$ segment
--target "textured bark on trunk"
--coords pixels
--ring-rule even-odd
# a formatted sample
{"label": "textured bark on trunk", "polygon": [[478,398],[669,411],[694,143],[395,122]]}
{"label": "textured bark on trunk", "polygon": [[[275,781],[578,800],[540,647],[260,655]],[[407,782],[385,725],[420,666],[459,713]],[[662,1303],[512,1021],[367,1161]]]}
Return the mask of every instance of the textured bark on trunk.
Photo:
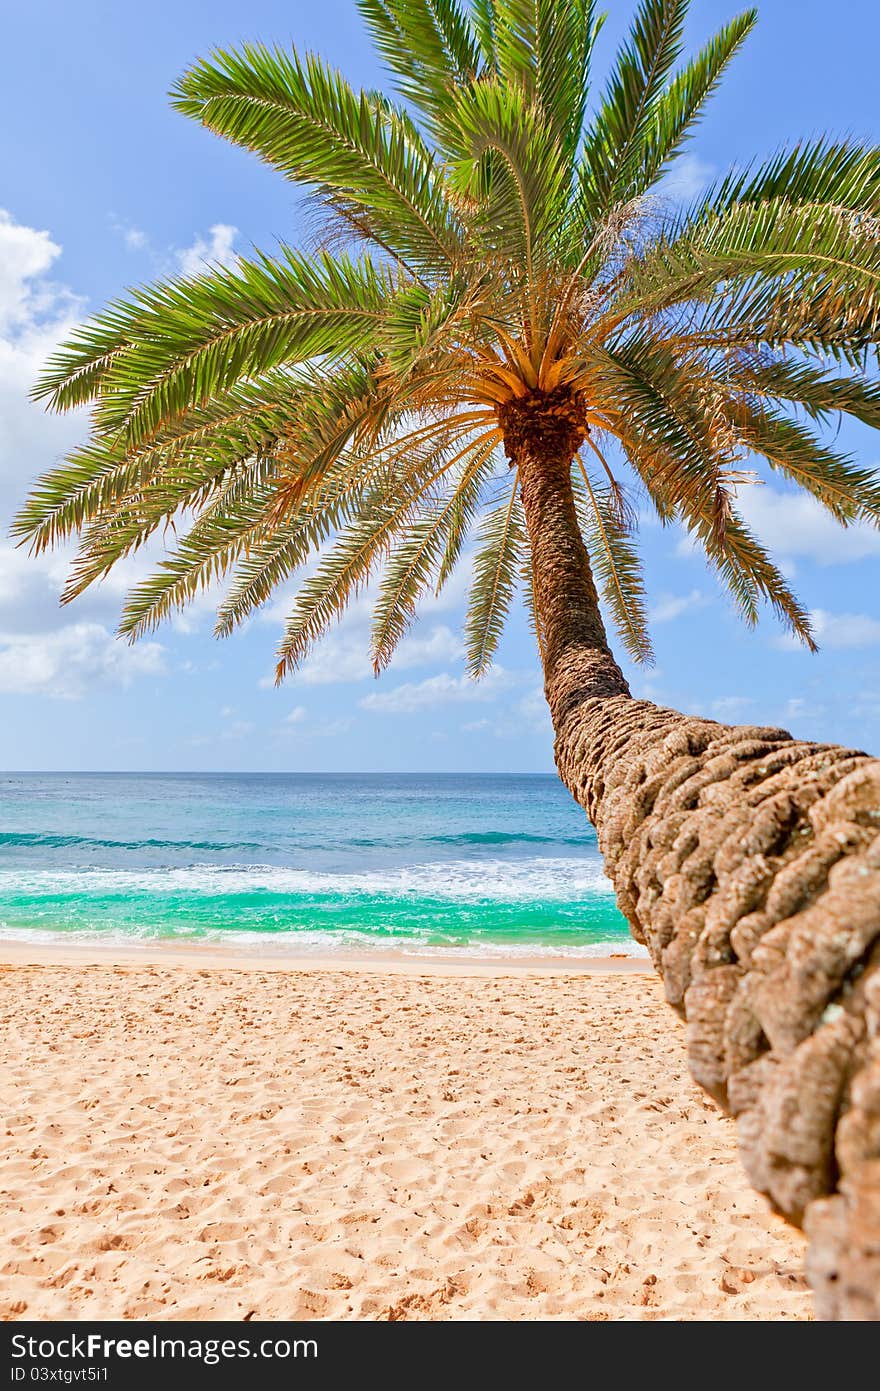
{"label": "textured bark on trunk", "polygon": [[685,1019],[692,1075],[738,1120],[741,1154],[750,1179],[791,1220],[804,1226],[810,1241],[807,1270],[819,1318],[880,1319],[880,761],[843,747],[794,740],[784,729],[718,724],[632,699],[607,643],[572,497],[569,466],[586,430],[571,407],[546,397],[512,405],[502,417],[508,455],[519,469],[544,640],[545,688],[556,734],[555,757],[560,776],[596,827],[606,867],[635,938],[647,946],[671,1003]]}

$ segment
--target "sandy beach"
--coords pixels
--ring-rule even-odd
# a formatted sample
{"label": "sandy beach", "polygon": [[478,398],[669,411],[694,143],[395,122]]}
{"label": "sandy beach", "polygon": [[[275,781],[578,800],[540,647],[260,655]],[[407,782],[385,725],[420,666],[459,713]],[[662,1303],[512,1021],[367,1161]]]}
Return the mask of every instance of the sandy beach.
{"label": "sandy beach", "polygon": [[735,1129],[687,1076],[681,1026],[663,1001],[661,985],[639,962],[593,962],[588,970],[430,966],[264,965],[195,952],[118,956],[6,948],[0,958],[3,1135],[0,1175],[0,1315],[8,1318],[607,1319],[809,1319],[811,1301],[801,1274],[803,1242],[749,1187],[736,1157]]}

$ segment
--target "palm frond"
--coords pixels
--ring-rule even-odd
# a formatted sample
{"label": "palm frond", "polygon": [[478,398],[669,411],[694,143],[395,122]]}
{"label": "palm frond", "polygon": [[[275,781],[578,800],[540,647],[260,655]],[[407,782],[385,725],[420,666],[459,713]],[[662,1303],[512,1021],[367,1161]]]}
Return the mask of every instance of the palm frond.
{"label": "palm frond", "polygon": [[254,539],[264,534],[267,496],[271,496],[271,489],[253,487],[248,479],[241,483],[237,483],[226,489],[204,509],[172,554],[162,559],[153,574],[133,587],[126,598],[119,626],[119,633],[134,639],[154,630],[174,612],[181,609],[200,592],[220,580]]}
{"label": "palm frond", "polygon": [[732,454],[735,438],[714,381],[709,372],[695,373],[693,362],[681,362],[672,345],[644,330],[627,335],[594,356],[591,377],[596,397],[613,430],[625,443],[633,434],[641,437],[637,450],[640,460],[650,460],[644,481],[653,491],[669,487],[683,494],[692,488],[702,493],[708,488],[715,494],[719,528],[723,527],[726,504],[723,474]]}
{"label": "palm frond", "polygon": [[452,545],[456,527],[460,528],[462,505],[471,496],[474,482],[480,478],[499,438],[497,429],[468,440],[466,445],[445,461],[444,472],[455,469],[458,474],[445,497],[429,508],[401,532],[387,561],[374,612],[371,642],[374,670],[377,674],[388,665],[400,641],[415,618],[418,599],[432,586],[433,576],[438,575]]}
{"label": "palm frond", "polygon": [[534,557],[531,547],[527,547],[522,559],[520,571],[521,589],[524,607],[529,627],[535,639],[542,667],[545,663],[546,653],[546,631],[540,615],[537,594],[537,578]]}
{"label": "palm frond", "polygon": [[[230,438],[211,430],[185,436],[186,449],[171,452],[180,442],[174,439],[159,450],[159,460],[150,455],[152,472],[144,472],[141,459],[111,477],[99,476],[96,485],[112,495],[102,507],[93,505],[63,598],[67,603],[108,572],[118,560],[143,546],[158,528],[183,513],[212,504],[228,487],[269,489],[273,500],[263,522],[266,527],[302,500],[335,462],[352,437],[367,426],[374,434],[384,418],[384,402],[376,392],[369,365],[355,364],[346,372],[334,373],[331,381],[299,382],[299,389],[280,401],[285,428],[276,434],[279,423],[277,409],[267,447],[254,446],[255,429],[245,432],[243,448],[240,422]],[[126,491],[121,487],[129,473],[135,473],[134,487]],[[47,525],[59,527],[58,514],[51,515]],[[284,385],[276,379],[276,391]]]}
{"label": "palm frond", "polygon": [[747,393],[750,397],[790,402],[801,409],[815,421],[825,424],[834,416],[849,415],[874,428],[880,428],[880,385],[861,375],[831,375],[827,369],[807,360],[752,353],[724,354],[723,371],[728,382]]}
{"label": "palm frond", "polygon": [[690,533],[703,548],[736,606],[742,619],[751,627],[759,621],[762,601],[768,603],[780,622],[811,651],[816,650],[809,616],[764,548],[739,516],[731,509],[723,535],[718,533],[713,512],[694,506],[689,500],[680,503],[679,515]]}
{"label": "palm frond", "polygon": [[[31,548],[36,554],[65,540],[88,521],[103,515],[162,476],[164,485],[170,481],[164,470],[189,469],[179,495],[182,503],[229,471],[255,456],[268,457],[292,428],[306,387],[314,392],[319,373],[306,381],[284,370],[265,374],[258,382],[238,383],[230,391],[220,393],[169,423],[144,447],[128,450],[124,441],[103,436],[72,452],[62,464],[40,477],[12,525],[12,535],[31,541]],[[343,373],[334,374],[334,387],[342,387]]]}
{"label": "palm frond", "polygon": [[575,462],[573,481],[579,522],[592,567],[604,599],[613,617],[616,630],[627,653],[635,663],[646,664],[653,662],[653,651],[648,629],[644,584],[640,558],[629,528],[622,523],[618,501],[612,489],[593,482],[579,455]]}
{"label": "palm frond", "polygon": [[509,488],[509,496],[504,503],[487,514],[480,529],[465,623],[466,662],[469,673],[475,677],[482,677],[491,665],[516,588],[517,577],[522,564],[525,530],[519,491],[519,475],[515,473]]}
{"label": "palm frond", "polygon": [[602,23],[594,0],[570,0],[565,5],[553,0],[494,0],[491,17],[492,52],[501,81],[509,87],[519,89],[539,111],[570,165],[579,146],[589,85],[590,58]]}
{"label": "palm frond", "polygon": [[393,446],[391,485],[379,487],[366,497],[351,524],[339,534],[315,571],[300,587],[279,648],[276,674],[279,682],[303,661],[315,643],[352,598],[367,585],[379,566],[388,556],[392,544],[419,518],[424,498],[460,459],[461,451],[450,449],[450,432],[443,424],[437,424],[416,452],[417,463],[407,460],[407,440]]}
{"label": "palm frond", "polygon": [[489,482],[497,466],[495,456],[500,437],[500,432],[496,435],[489,435],[474,457],[473,465],[456,489],[445,547],[438,569],[435,588],[435,597],[439,597],[460,559],[468,536],[477,521],[485,487]]}
{"label": "palm frond", "polygon": [[586,214],[581,220],[602,215],[615,203],[628,197],[641,148],[655,118],[657,105],[671,71],[682,49],[684,23],[689,0],[642,0],[625,43],[620,50],[602,103],[585,138],[580,168],[580,200]]}
{"label": "palm frond", "polygon": [[649,121],[640,139],[638,155],[628,181],[618,188],[618,196],[630,198],[648,190],[680,152],[682,144],[691,133],[709,98],[717,87],[729,64],[740,49],[757,22],[757,9],[748,9],[724,26],[674,78],[654,104]]}
{"label": "palm frond", "polygon": [[880,211],[880,148],[853,140],[835,141],[823,136],[817,139],[800,142],[792,148],[780,150],[767,161],[729,172],[698,200],[688,216],[689,221],[700,220],[708,209],[719,214],[747,204],[758,204],[782,199],[791,204],[833,206],[868,215]]}
{"label": "palm frond", "polygon": [[434,158],[408,118],[371,93],[354,91],[342,76],[311,55],[301,61],[295,53],[248,44],[239,51],[218,51],[189,70],[172,89],[172,105],[217,133],[250,150],[291,179],[311,186],[329,209],[361,231],[374,226],[383,243],[408,260],[437,272],[445,270],[460,251],[461,233]]}
{"label": "palm frond", "polygon": [[[116,437],[121,431],[130,447],[147,441],[172,418],[245,381],[282,366],[291,366],[313,358],[367,349],[381,322],[391,287],[387,273],[367,260],[354,262],[343,256],[307,258],[282,247],[279,257],[240,261],[235,268],[217,268],[191,280],[173,281],[136,292],[129,306],[128,344],[103,367],[95,414],[95,430]],[[89,333],[54,357],[40,381],[40,390],[53,395],[73,377],[79,380],[93,341]]]}
{"label": "palm frond", "polygon": [[510,275],[523,281],[531,333],[536,331],[534,308],[539,269],[552,255],[555,230],[559,225],[566,189],[564,151],[520,89],[489,79],[457,94],[447,122],[447,138],[451,156],[448,174],[452,188],[471,203],[483,253],[493,261],[504,262]]}
{"label": "palm frond", "polygon": [[471,0],[472,21],[479,46],[484,67],[490,75],[498,75],[498,57],[495,33],[497,0]]}
{"label": "palm frond", "polygon": [[851,458],[827,447],[810,431],[798,422],[770,409],[752,410],[742,408],[732,414],[739,434],[747,449],[764,457],[773,469],[797,484],[814,497],[843,525],[862,519],[880,526],[880,479],[876,470],[857,466]]}
{"label": "palm frond", "polygon": [[379,52],[396,80],[395,84],[400,94],[426,116],[429,128],[447,111],[454,87],[467,85],[478,76],[484,64],[479,42],[468,16],[454,0],[358,0],[358,6]]}
{"label": "palm frond", "polygon": [[880,524],[880,478],[822,434],[845,416],[880,429],[880,388],[867,364],[880,343],[880,148],[852,139],[813,138],[724,176],[683,210],[647,195],[678,155],[756,17],[748,8],[682,62],[687,0],[641,0],[589,122],[585,116],[601,19],[592,0],[358,0],[360,10],[398,95],[357,90],[317,57],[256,45],[219,51],[195,64],[173,89],[174,106],[303,186],[320,213],[321,248],[311,255],[286,247],[131,291],[82,326],[50,357],[33,393],[52,410],[92,407],[87,439],[37,482],[12,531],[36,553],[76,537],[79,544],[63,599],[71,599],[128,555],[165,539],[156,570],[127,596],[121,629],[132,637],[149,631],[202,589],[226,581],[216,631],[227,634],[295,575],[301,579],[279,650],[277,677],[290,673],[359,591],[379,577],[373,634],[375,664],[385,665],[427,591],[440,591],[478,533],[466,624],[467,669],[480,676],[490,664],[519,584],[541,649],[544,626],[517,473],[535,465],[510,423],[538,409],[574,423],[584,444],[570,481],[590,564],[622,643],[634,661],[651,658],[632,507],[609,462],[608,444],[622,451],[662,522],[682,524],[700,544],[748,623],[767,605],[809,646],[809,617],[735,506],[752,456],[809,494],[838,522]]}

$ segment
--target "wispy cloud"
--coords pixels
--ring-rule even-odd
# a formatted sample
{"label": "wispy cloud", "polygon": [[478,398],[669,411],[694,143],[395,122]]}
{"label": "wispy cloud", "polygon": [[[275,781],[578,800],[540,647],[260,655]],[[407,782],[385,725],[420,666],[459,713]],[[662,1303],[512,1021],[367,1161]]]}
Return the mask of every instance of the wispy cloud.
{"label": "wispy cloud", "polygon": [[659,192],[668,197],[684,203],[690,202],[703,192],[716,174],[715,166],[702,160],[691,154],[684,154],[674,161],[668,173],[659,186]]}
{"label": "wispy cloud", "polygon": [[134,252],[149,250],[149,238],[143,230],[111,214],[110,225],[114,233],[120,237],[127,250]]}
{"label": "wispy cloud", "polygon": [[174,254],[180,271],[183,275],[192,276],[198,275],[213,265],[233,266],[238,258],[233,246],[239,230],[234,226],[222,223],[217,223],[210,227],[207,238],[197,237],[190,246],[176,250]]}
{"label": "wispy cloud", "polygon": [[482,681],[475,681],[465,675],[454,677],[448,671],[418,682],[407,682],[387,692],[377,692],[364,697],[359,703],[362,709],[387,713],[412,713],[426,708],[453,704],[492,701],[501,692],[518,683],[518,678],[501,667],[495,666]]}
{"label": "wispy cloud", "polygon": [[[809,615],[815,637],[820,647],[831,649],[863,648],[880,644],[880,620],[869,615],[849,613],[832,613],[822,609],[814,609]],[[804,646],[792,634],[784,634],[775,639],[774,645],[783,649],[804,652]]]}
{"label": "wispy cloud", "polygon": [[521,728],[524,721],[530,732],[544,734],[552,737],[552,724],[549,711],[542,684],[536,684],[531,691],[527,692],[517,704],[515,726]]}
{"label": "wispy cloud", "polygon": [[516,699],[516,687],[531,679],[530,673],[507,673],[507,690],[514,698],[499,699],[492,718],[482,717],[461,724],[462,733],[488,735],[499,740],[517,740],[521,743],[525,737],[532,739],[536,737],[552,741],[553,731],[549,711],[542,685],[537,682]]}
{"label": "wispy cloud", "polygon": [[43,694],[62,699],[80,699],[94,686],[109,684],[127,686],[137,677],[162,675],[166,671],[165,650],[160,643],[146,642],[133,647],[119,641],[102,625],[91,623],[66,624],[55,632],[31,634],[0,634],[0,692],[10,694]]}
{"label": "wispy cloud", "polygon": [[711,702],[711,712],[718,720],[734,722],[743,717],[745,713],[755,704],[754,698],[740,695],[730,695],[717,698]]}
{"label": "wispy cloud", "polygon": [[310,743],[318,739],[332,739],[343,735],[349,731],[352,725],[352,719],[346,715],[330,719],[313,719],[302,706],[295,708],[282,722],[275,732],[286,740],[292,739],[296,741],[305,740]]}
{"label": "wispy cloud", "polygon": [[[325,637],[291,680],[292,685],[311,686],[364,681],[374,676],[369,651],[368,622],[363,622],[360,615],[352,614],[351,621]],[[418,629],[402,641],[393,658],[393,670],[403,670],[458,660],[463,652],[461,640],[444,624],[425,631]]]}
{"label": "wispy cloud", "polygon": [[234,266],[239,258],[234,245],[238,230],[234,225],[219,222],[212,225],[206,235],[197,234],[190,245],[182,247],[157,247],[146,231],[113,214],[110,219],[111,228],[122,241],[128,251],[145,255],[156,273],[161,275],[178,274],[194,277],[213,265]]}
{"label": "wispy cloud", "polygon": [[661,594],[654,605],[649,609],[649,622],[659,624],[674,621],[687,611],[697,609],[706,605],[709,601],[700,589],[693,589],[686,595]]}
{"label": "wispy cloud", "polygon": [[781,713],[781,718],[784,723],[793,722],[800,722],[806,720],[815,721],[824,716],[826,709],[824,704],[809,700],[803,697],[791,697],[784,703]]}
{"label": "wispy cloud", "polygon": [[[7,212],[0,209],[0,509],[5,520],[22,503],[33,476],[67,451],[83,431],[84,412],[59,417],[47,414],[29,399],[29,390],[52,349],[72,331],[85,309],[84,300],[51,276],[62,249],[48,232],[19,223]],[[57,595],[66,574],[67,558],[63,553],[32,557],[10,545],[0,544],[0,692],[77,699],[96,686],[128,685],[137,678],[165,672],[165,649],[155,641],[133,648],[116,640],[105,620],[110,589],[100,586],[78,605],[78,621],[59,607]]]}
{"label": "wispy cloud", "polygon": [[738,505],[746,521],[776,557],[806,557],[821,565],[852,563],[880,555],[880,530],[866,523],[857,523],[846,528],[842,527],[818,501],[804,493],[787,493],[765,486],[751,486],[742,489]]}
{"label": "wispy cloud", "polygon": [[0,209],[0,481],[4,510],[21,502],[25,484],[36,470],[67,449],[82,429],[82,412],[67,417],[51,416],[29,399],[30,388],[52,349],[72,330],[84,311],[84,300],[49,276],[62,249],[47,232],[16,223],[9,213]]}

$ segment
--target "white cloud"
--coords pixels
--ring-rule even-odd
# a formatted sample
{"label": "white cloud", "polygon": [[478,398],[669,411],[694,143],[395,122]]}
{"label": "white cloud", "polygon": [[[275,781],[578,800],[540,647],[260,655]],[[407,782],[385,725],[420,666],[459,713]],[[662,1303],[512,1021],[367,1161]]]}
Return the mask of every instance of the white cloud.
{"label": "white cloud", "polygon": [[347,717],[341,717],[334,720],[324,721],[308,729],[308,739],[319,738],[334,738],[347,732],[352,727],[352,720]]}
{"label": "white cloud", "polygon": [[[251,721],[239,719],[232,719],[217,732],[206,735],[197,735],[190,738],[187,743],[194,747],[211,747],[218,743],[238,743],[244,740],[257,729],[257,725]],[[236,712],[230,707],[225,707],[220,712],[222,717],[226,719]]]}
{"label": "white cloud", "polygon": [[665,704],[668,698],[665,694],[661,685],[656,681],[650,678],[646,679],[637,675],[629,681],[632,695],[636,699],[649,701],[661,705]]}
{"label": "white cloud", "polygon": [[699,589],[692,589],[687,595],[661,594],[655,604],[651,608],[648,616],[651,623],[660,624],[675,620],[688,610],[702,607],[709,601]]}
{"label": "white cloud", "polygon": [[[323,636],[305,662],[290,678],[289,685],[313,686],[364,681],[374,676],[370,654],[370,632],[377,587],[374,583],[348,607],[336,627]],[[419,607],[422,616],[401,642],[392,659],[392,670],[402,670],[459,660],[463,653],[463,646],[459,637],[444,623],[428,627],[431,615],[441,613],[448,605],[448,597],[445,590],[440,600],[430,597]],[[313,573],[320,560],[316,557],[297,579],[284,586],[259,613],[259,622],[281,626],[288,617],[298,589],[307,575]],[[268,674],[258,683],[265,689],[274,685],[274,676]]]}
{"label": "white cloud", "polygon": [[[481,718],[464,723],[461,727],[463,733],[489,734],[500,740],[514,739],[521,742],[524,737],[538,736],[552,741],[553,733],[549,710],[542,686],[539,682],[511,704],[506,704],[491,718]],[[507,673],[506,685],[512,688],[522,681],[528,679],[525,673]]]}
{"label": "white cloud", "polygon": [[880,698],[876,690],[859,692],[856,698],[856,702],[852,709],[853,716],[858,719],[880,720]]}
{"label": "white cloud", "polygon": [[[21,505],[35,476],[55,463],[84,434],[84,412],[62,417],[49,415],[28,394],[49,353],[74,327],[83,314],[84,301],[49,275],[62,250],[48,232],[24,226],[0,209],[0,535],[6,534],[11,514]],[[70,699],[82,697],[92,685],[127,684],[138,677],[160,674],[164,669],[164,649],[156,641],[132,647],[115,639],[109,628],[109,613],[118,603],[121,576],[112,577],[71,610],[62,609],[57,599],[66,577],[68,555],[61,553],[33,557],[9,544],[0,544],[0,691],[13,694],[43,694]]]}
{"label": "white cloud", "polygon": [[[325,637],[291,680],[291,684],[314,685],[362,681],[374,675],[369,653],[369,638],[367,625],[361,621],[361,615],[353,613],[350,620]],[[427,632],[417,629],[402,641],[392,660],[393,669],[402,670],[457,660],[463,653],[462,641],[446,626],[440,625]]]}
{"label": "white cloud", "polygon": [[237,720],[233,722],[222,732],[220,737],[225,741],[236,741],[241,739],[253,732],[256,727],[254,723],[250,721]]}
{"label": "white cloud", "polygon": [[[863,648],[880,643],[880,621],[868,615],[847,613],[832,613],[822,609],[814,609],[808,613],[814,636],[820,648],[832,649]],[[772,640],[775,647],[789,651],[806,652],[805,647],[793,634],[784,633]]]}
{"label": "white cloud", "polygon": [[149,239],[146,233],[141,229],[111,215],[110,222],[111,229],[121,238],[127,250],[134,252],[143,251],[149,249]]}
{"label": "white cloud", "polygon": [[[821,609],[810,611],[810,618],[816,639],[820,646],[833,649],[866,647],[880,643],[880,621],[868,615],[844,613],[834,614]],[[790,639],[790,643],[796,643],[795,639]],[[801,644],[795,644],[802,649]]]}
{"label": "white cloud", "polygon": [[61,252],[61,247],[52,240],[49,233],[16,223],[7,211],[0,209],[0,331],[7,337],[11,330],[26,333],[52,313],[58,299],[63,298],[68,308],[71,298],[68,292],[45,281],[46,274]]}
{"label": "white cloud", "polygon": [[520,718],[517,725],[524,721],[532,733],[538,733],[552,735],[552,724],[549,709],[542,685],[538,684],[519,701],[517,708],[517,712]]}
{"label": "white cloud", "polygon": [[673,162],[669,172],[658,187],[658,192],[677,201],[690,202],[703,192],[714,176],[716,171],[714,166],[689,153],[681,156]]}
{"label": "white cloud", "polygon": [[405,683],[386,692],[377,692],[364,697],[359,703],[363,709],[388,713],[410,713],[430,707],[461,703],[489,701],[494,700],[499,692],[517,684],[518,678],[497,665],[479,682],[465,675],[454,677],[447,671],[417,683],[411,682]]}
{"label": "white cloud", "polygon": [[277,729],[276,733],[285,739],[292,739],[299,742],[304,741],[310,743],[317,739],[328,738],[335,738],[347,732],[352,727],[352,720],[345,716],[333,719],[313,721],[308,716],[304,707],[296,707]]}
{"label": "white cloud", "polygon": [[752,697],[731,695],[717,698],[711,702],[711,712],[718,719],[724,721],[736,721],[755,703]]}
{"label": "white cloud", "polygon": [[82,431],[82,417],[48,416],[41,406],[29,400],[28,394],[48,354],[70,331],[82,313],[83,302],[65,287],[46,278],[61,250],[48,233],[15,223],[7,212],[0,210],[0,510],[3,514],[0,529],[5,534],[9,514],[20,505],[34,474],[45,468],[66,451]]}
{"label": "white cloud", "polygon": [[440,625],[428,631],[418,628],[404,639],[395,655],[394,661],[398,668],[403,669],[459,659],[463,654],[464,650],[461,638],[447,626]]}
{"label": "white cloud", "polygon": [[67,571],[67,561],[57,554],[45,554],[33,558],[23,549],[0,544],[0,627],[9,630],[35,631],[57,627],[59,622],[59,592],[63,586]]}
{"label": "white cloud", "polygon": [[145,231],[113,215],[110,220],[111,228],[120,238],[128,251],[145,254],[157,275],[166,276],[182,274],[188,276],[198,275],[214,265],[234,266],[239,259],[233,245],[239,230],[234,226],[223,223],[212,224],[206,236],[197,235],[192,243],[185,247],[157,247]]}
{"label": "white cloud", "polygon": [[147,642],[133,647],[117,639],[101,624],[81,622],[67,625],[54,633],[22,634],[0,634],[0,692],[11,694],[43,694],[66,699],[80,699],[92,685],[115,684],[127,686],[138,676],[163,674],[165,670],[165,650],[159,643]]}
{"label": "white cloud", "polygon": [[228,224],[218,223],[210,227],[207,240],[199,236],[189,247],[179,249],[174,253],[179,270],[184,276],[193,276],[201,274],[211,265],[234,266],[238,259],[237,254],[233,248],[238,229]]}
{"label": "white cloud", "polygon": [[786,701],[781,712],[781,719],[785,722],[807,720],[817,720],[825,715],[826,707],[822,704],[810,701],[802,697],[792,697]]}
{"label": "white cloud", "polygon": [[[349,605],[337,625],[322,637],[303,665],[290,679],[290,684],[319,685],[367,680],[374,675],[370,658],[370,631],[379,585],[376,579]],[[425,594],[418,602],[418,619],[394,653],[390,670],[397,671],[460,660],[464,649],[460,639],[445,622],[436,622],[462,606],[470,583],[470,555],[466,553],[439,595]],[[314,574],[323,556],[318,555],[293,579],[278,590],[257,616],[259,622],[281,628],[287,621],[298,591],[305,579]],[[274,685],[274,676],[268,674],[258,683],[265,689]]]}
{"label": "white cloud", "polygon": [[767,486],[754,486],[742,489],[739,500],[739,507],[746,521],[774,555],[787,557],[804,556],[822,565],[848,563],[880,555],[880,529],[863,522],[846,528],[839,525],[818,501],[805,493],[782,492]]}

